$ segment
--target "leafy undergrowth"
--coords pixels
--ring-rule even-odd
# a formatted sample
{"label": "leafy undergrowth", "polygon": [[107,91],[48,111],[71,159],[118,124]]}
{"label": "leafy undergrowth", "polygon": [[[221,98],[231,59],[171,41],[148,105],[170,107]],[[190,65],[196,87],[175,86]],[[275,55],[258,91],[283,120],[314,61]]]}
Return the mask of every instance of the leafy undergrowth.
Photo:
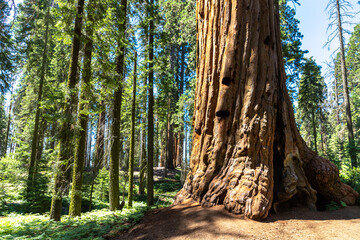
{"label": "leafy undergrowth", "polygon": [[[140,220],[149,209],[146,205],[146,196],[140,196],[135,194],[135,200],[131,209],[125,208],[121,211],[112,212],[107,209],[95,210],[90,212],[82,213],[82,216],[78,218],[71,218],[66,215],[62,216],[61,222],[56,222],[49,219],[49,214],[25,214],[20,211],[16,213],[8,211],[2,218],[0,215],[0,239],[60,239],[64,240],[69,239],[104,239],[115,236],[122,231],[130,228]],[[173,202],[174,197],[181,187],[179,176],[175,176],[176,179],[166,179],[161,182],[155,182],[154,186],[155,200],[155,204],[154,208],[170,206]],[[138,191],[138,186],[136,186],[135,193]]]}
{"label": "leafy undergrowth", "polygon": [[61,222],[57,222],[50,220],[48,215],[29,214],[25,215],[17,214],[11,214],[0,219],[0,239],[103,239],[104,237],[114,235],[123,230],[129,228],[141,219],[148,208],[146,206],[143,202],[136,202],[133,209],[124,209],[121,211],[111,212],[106,209],[101,210],[97,210],[82,214],[81,218],[71,218],[68,216],[63,216]]}

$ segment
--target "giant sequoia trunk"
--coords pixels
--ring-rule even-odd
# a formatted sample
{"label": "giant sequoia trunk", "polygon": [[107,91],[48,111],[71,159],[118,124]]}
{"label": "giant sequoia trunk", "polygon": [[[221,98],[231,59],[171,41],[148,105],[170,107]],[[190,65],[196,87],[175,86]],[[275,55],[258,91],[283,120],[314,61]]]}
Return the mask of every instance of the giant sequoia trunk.
{"label": "giant sequoia trunk", "polygon": [[358,194],[348,186],[340,182],[337,168],[327,160],[318,156],[306,146],[297,129],[291,102],[286,89],[284,67],[281,50],[278,13],[273,0],[221,0],[213,1],[197,0],[198,53],[197,80],[195,102],[193,146],[190,163],[191,170],[181,191],[177,194],[176,203],[180,203],[187,199],[194,199],[206,207],[222,203],[229,212],[240,213],[252,219],[266,218],[273,205],[276,212],[280,208],[282,203],[297,199],[314,210],[317,198],[317,194],[328,200],[343,201],[349,204],[354,204]]}

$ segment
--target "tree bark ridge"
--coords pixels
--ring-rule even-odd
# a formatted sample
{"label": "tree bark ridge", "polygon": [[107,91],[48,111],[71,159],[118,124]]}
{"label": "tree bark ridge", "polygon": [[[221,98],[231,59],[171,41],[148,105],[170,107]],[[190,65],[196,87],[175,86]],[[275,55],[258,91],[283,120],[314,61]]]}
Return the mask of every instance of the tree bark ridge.
{"label": "tree bark ridge", "polygon": [[[180,203],[189,198],[199,202],[204,206],[211,206],[222,203],[229,212],[241,213],[252,219],[265,219],[273,205],[276,210],[295,196],[299,196],[309,207],[315,209],[316,192],[312,187],[314,174],[318,174],[317,165],[319,161],[330,170],[332,178],[331,184],[337,182],[341,184],[332,190],[327,189],[318,191],[323,195],[330,196],[334,190],[340,191],[345,188],[334,171],[335,166],[328,161],[320,158],[307,148],[297,129],[291,102],[286,89],[285,80],[286,79],[281,50],[279,18],[272,0],[264,1],[231,0],[211,1],[197,0],[198,46],[197,80],[195,98],[193,149],[191,156],[189,174],[182,190],[177,194],[176,203]],[[356,192],[350,191],[353,198],[348,197],[350,203],[356,199]],[[312,168],[307,168],[308,164],[313,164]],[[346,199],[343,194],[339,199]],[[319,181],[320,186],[326,183]]]}

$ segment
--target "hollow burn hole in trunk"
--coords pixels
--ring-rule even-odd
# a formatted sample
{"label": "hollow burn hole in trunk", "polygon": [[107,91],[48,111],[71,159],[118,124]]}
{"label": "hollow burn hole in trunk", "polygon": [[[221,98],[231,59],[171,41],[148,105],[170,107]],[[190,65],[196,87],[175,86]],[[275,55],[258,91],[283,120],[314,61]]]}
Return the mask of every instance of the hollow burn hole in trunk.
{"label": "hollow burn hole in trunk", "polygon": [[[306,208],[307,206],[307,197],[306,193],[300,190],[292,197],[292,198],[284,202],[282,202],[278,203],[277,208],[277,213],[281,213],[288,212],[295,208]],[[273,214],[275,212],[273,208],[272,210]]]}
{"label": "hollow burn hole in trunk", "polygon": [[268,35],[264,41],[265,46],[266,45],[269,45],[270,43],[270,36]]}
{"label": "hollow burn hole in trunk", "polygon": [[330,205],[330,201],[329,201],[324,197],[320,194],[318,193],[317,193],[316,197],[317,195],[316,207],[318,211],[325,211],[327,210],[326,207],[329,203]]}
{"label": "hollow burn hole in trunk", "polygon": [[274,144],[273,153],[273,160],[274,174],[273,178],[274,182],[274,203],[278,202],[279,200],[278,194],[285,191],[283,184],[283,179],[284,163],[283,165],[284,156],[282,147],[280,147],[276,144]]}
{"label": "hollow burn hole in trunk", "polygon": [[217,117],[224,118],[229,116],[230,114],[231,113],[227,110],[219,110],[221,111],[217,111],[215,114]]}
{"label": "hollow burn hole in trunk", "polygon": [[231,78],[229,77],[224,77],[222,80],[222,84],[227,85],[225,86],[229,86],[231,82]]}
{"label": "hollow burn hole in trunk", "polygon": [[201,134],[201,130],[196,128],[194,128],[195,133],[199,135]]}
{"label": "hollow burn hole in trunk", "polygon": [[[276,119],[276,123],[274,140],[273,147],[273,173],[274,189],[273,196],[274,200],[273,203],[275,203],[279,201],[279,197],[280,193],[284,193],[285,191],[283,184],[283,173],[284,169],[285,151],[284,149],[285,145],[285,134],[283,130],[285,126],[284,126],[282,118],[282,114],[278,108]],[[274,208],[274,206],[271,207]]]}
{"label": "hollow burn hole in trunk", "polygon": [[[273,150],[273,154],[274,182],[274,203],[279,201],[278,200],[278,194],[285,191],[283,184],[284,158],[285,160],[284,151],[284,137],[281,130],[279,131],[275,131],[275,136]],[[278,127],[275,129],[279,129]]]}

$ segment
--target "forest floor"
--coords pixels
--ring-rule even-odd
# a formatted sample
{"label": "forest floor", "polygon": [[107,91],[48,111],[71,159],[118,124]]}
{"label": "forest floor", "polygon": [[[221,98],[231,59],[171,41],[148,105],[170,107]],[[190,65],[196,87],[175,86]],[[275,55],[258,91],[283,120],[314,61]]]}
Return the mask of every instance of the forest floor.
{"label": "forest floor", "polygon": [[157,209],[147,212],[142,220],[131,229],[123,232],[114,239],[119,239],[123,240],[128,239],[134,240],[157,239],[155,240],[166,239],[176,240],[185,239],[259,239],[271,239],[284,240],[292,239],[296,240],[301,239],[337,239],[342,240],[349,239],[360,239],[360,207],[356,206],[343,208],[331,211],[323,211],[313,212],[307,209],[301,208],[297,208],[290,211],[279,214],[272,214],[264,221],[256,221],[245,219],[240,215],[231,214],[224,210],[222,206],[217,206],[210,208],[203,208],[197,204],[186,204],[161,209]]}
{"label": "forest floor", "polygon": [[[182,187],[179,170],[169,170],[165,179],[163,168],[154,168],[154,184],[155,206],[148,208],[146,204],[146,196],[134,195],[134,208],[125,208],[121,211],[111,212],[104,202],[89,212],[83,212],[81,218],[70,218],[65,212],[61,222],[49,221],[49,213],[47,212],[41,214],[24,212],[24,207],[21,202],[9,203],[0,218],[0,239],[28,240],[32,239],[57,240],[75,239],[90,240],[119,239],[124,240],[129,239],[148,240],[169,239],[244,239],[275,239],[279,240],[318,239],[360,239],[360,206],[342,208],[336,205],[330,207],[341,208],[335,211],[313,212],[306,209],[297,209],[279,214],[271,214],[266,221],[260,222],[245,219],[241,216],[228,213],[220,206],[209,208],[202,208],[197,204],[179,205],[170,207],[176,194]],[[138,171],[135,171],[135,179],[138,175]],[[138,185],[136,185],[135,194],[138,190]],[[120,189],[127,190],[126,186]]]}

